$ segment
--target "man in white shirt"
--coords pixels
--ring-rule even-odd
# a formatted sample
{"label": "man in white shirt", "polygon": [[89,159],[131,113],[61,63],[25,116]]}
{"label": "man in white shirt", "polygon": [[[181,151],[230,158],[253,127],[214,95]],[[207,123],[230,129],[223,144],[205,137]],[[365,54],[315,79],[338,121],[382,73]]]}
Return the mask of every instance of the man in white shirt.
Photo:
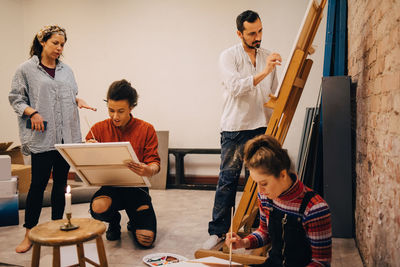
{"label": "man in white shirt", "polygon": [[276,76],[275,66],[281,64],[281,58],[279,54],[270,52],[260,47],[262,35],[262,24],[258,14],[250,9],[240,14],[236,19],[237,33],[242,42],[223,51],[220,56],[219,65],[222,77],[223,95],[223,110],[221,120],[221,161],[218,185],[216,191],[212,217],[208,230],[210,237],[203,245],[203,249],[210,249],[218,243],[230,227],[231,208],[235,206],[236,190],[243,163],[243,148],[245,143],[256,136],[265,133],[271,111],[263,107],[264,103],[268,101],[269,94],[274,93],[278,84]]}

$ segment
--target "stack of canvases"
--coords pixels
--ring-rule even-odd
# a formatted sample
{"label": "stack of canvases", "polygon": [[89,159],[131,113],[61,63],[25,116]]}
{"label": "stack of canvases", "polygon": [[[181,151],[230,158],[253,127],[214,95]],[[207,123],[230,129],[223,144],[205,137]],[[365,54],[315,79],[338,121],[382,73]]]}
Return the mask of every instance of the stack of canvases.
{"label": "stack of canvases", "polygon": [[18,209],[18,202],[17,181],[16,177],[11,176],[11,160],[10,156],[6,155],[0,155],[0,226],[16,225],[19,224]]}

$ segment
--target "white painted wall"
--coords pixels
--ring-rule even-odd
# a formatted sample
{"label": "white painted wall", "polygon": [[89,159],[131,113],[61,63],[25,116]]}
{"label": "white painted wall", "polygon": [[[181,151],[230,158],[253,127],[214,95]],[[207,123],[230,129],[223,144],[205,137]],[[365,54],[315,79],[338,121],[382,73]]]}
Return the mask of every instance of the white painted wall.
{"label": "white painted wall", "polygon": [[2,54],[0,62],[0,142],[9,141],[19,142],[16,116],[8,102],[8,94],[10,90],[11,80],[18,65],[27,58],[29,51],[24,49],[23,11],[23,0],[0,0],[0,34],[1,38],[0,45],[0,50]]}
{"label": "white painted wall", "polygon": [[[217,59],[222,50],[240,41],[236,36],[235,19],[238,14],[247,9],[253,9],[260,14],[264,28],[263,47],[281,53],[285,63],[307,6],[308,0],[287,0],[283,1],[265,0],[244,1],[234,0],[113,0],[79,0],[61,1],[39,0],[0,0],[0,14],[3,58],[0,63],[0,86],[1,141],[10,140],[18,142],[18,132],[15,115],[9,105],[7,98],[12,76],[17,66],[28,58],[29,49],[34,35],[43,25],[58,24],[67,29],[68,40],[65,47],[63,61],[70,65],[74,71],[80,90],[79,95],[98,108],[98,112],[81,111],[81,117],[86,115],[91,124],[108,117],[104,100],[109,85],[112,81],[124,78],[129,79],[140,94],[139,105],[133,110],[134,115],[153,124],[157,130],[170,130],[169,147],[219,147],[219,123],[222,102],[220,82],[218,78]],[[316,104],[322,73],[325,27],[325,18],[314,41],[317,51],[313,56],[314,64],[285,143],[294,161],[297,155],[306,107]],[[218,175],[219,156],[188,156],[185,161],[187,173],[201,175]],[[86,134],[88,127],[82,117],[81,133]]]}

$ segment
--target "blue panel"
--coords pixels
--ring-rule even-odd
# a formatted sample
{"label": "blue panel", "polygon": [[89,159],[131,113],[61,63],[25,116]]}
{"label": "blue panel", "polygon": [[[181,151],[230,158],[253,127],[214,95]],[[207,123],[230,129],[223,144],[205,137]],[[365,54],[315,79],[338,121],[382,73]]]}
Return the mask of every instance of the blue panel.
{"label": "blue panel", "polygon": [[340,64],[339,73],[336,75],[342,76],[347,74],[346,67],[347,57],[346,53],[347,45],[347,0],[340,0],[340,15],[339,21],[340,19],[339,28],[339,35],[338,37],[339,49],[337,57],[339,58]]}
{"label": "blue panel", "polygon": [[325,52],[324,59],[323,76],[331,76],[332,74],[333,59],[332,54],[334,51],[334,40],[335,18],[335,14],[336,0],[328,0],[328,5],[327,22],[326,31]]}
{"label": "blue panel", "polygon": [[347,0],[339,0],[339,8],[337,16],[338,24],[337,22],[336,42],[335,65],[335,76],[342,76],[347,74],[346,67],[347,55],[346,57],[347,38],[346,40],[347,32]]}

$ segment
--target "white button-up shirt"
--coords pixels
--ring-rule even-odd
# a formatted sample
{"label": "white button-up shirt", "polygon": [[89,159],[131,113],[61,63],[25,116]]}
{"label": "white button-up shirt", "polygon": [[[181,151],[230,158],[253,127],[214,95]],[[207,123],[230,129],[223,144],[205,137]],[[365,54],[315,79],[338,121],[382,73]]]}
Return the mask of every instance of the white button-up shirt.
{"label": "white button-up shirt", "polygon": [[256,64],[255,68],[244,49],[242,43],[238,44],[223,51],[220,56],[219,65],[222,78],[223,96],[223,110],[221,120],[221,131],[234,131],[251,130],[267,126],[272,111],[263,106],[269,99],[269,94],[274,93],[277,87],[278,83],[275,69],[265,78],[261,82],[255,86],[253,84],[253,77],[264,69],[266,65],[266,60],[270,52],[262,47],[256,50]]}

